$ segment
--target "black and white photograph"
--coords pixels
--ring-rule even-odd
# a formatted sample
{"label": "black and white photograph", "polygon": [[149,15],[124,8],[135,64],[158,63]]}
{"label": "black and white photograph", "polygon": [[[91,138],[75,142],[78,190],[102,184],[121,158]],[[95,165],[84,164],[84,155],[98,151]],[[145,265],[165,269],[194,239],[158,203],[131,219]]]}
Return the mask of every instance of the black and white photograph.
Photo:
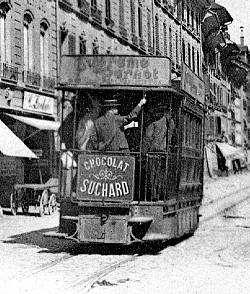
{"label": "black and white photograph", "polygon": [[250,0],[0,0],[0,294],[250,294]]}

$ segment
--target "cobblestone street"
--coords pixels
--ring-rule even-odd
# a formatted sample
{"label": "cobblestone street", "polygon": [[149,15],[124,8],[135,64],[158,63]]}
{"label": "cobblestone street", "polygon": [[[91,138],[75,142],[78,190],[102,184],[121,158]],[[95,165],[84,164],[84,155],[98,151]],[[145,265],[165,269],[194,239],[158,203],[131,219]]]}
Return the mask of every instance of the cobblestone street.
{"label": "cobblestone street", "polygon": [[[220,212],[223,207],[218,204],[218,198],[230,199],[225,206],[230,206],[233,196],[239,202],[250,194],[250,173],[241,174],[206,181],[204,189],[205,194],[204,205],[201,209],[201,223],[199,228],[193,236],[176,244],[171,244],[157,254],[145,254],[128,263],[122,265],[116,270],[101,278],[89,289],[91,293],[194,293],[204,294],[206,293],[249,294],[250,276],[249,270],[250,264],[250,202],[243,202],[239,207],[223,212],[224,217],[219,216],[212,218],[211,216]],[[39,217],[34,214],[27,216],[19,214],[15,217],[11,216],[5,213],[0,219],[1,227],[0,238],[1,260],[0,264],[1,276],[0,281],[1,293],[79,293],[69,288],[71,283],[83,275],[104,266],[112,260],[119,262],[126,255],[105,254],[83,246],[81,249],[72,242],[59,239],[45,238],[42,233],[56,228],[58,224],[58,214],[50,216]]]}

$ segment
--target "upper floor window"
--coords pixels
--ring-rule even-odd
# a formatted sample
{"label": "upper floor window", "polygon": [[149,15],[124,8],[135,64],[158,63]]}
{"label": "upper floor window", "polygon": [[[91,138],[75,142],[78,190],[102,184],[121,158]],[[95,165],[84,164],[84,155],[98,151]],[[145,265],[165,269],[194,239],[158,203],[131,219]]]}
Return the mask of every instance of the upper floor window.
{"label": "upper floor window", "polygon": [[86,55],[87,51],[86,42],[86,38],[85,33],[81,33],[83,34],[79,37],[79,54],[84,55]]}
{"label": "upper floor window", "polygon": [[149,10],[147,10],[147,22],[148,38],[148,46],[150,47],[152,46],[151,31],[151,11]]}
{"label": "upper floor window", "polygon": [[197,75],[200,76],[200,54],[198,50],[197,51],[197,60],[196,58],[197,66]]}
{"label": "upper floor window", "polygon": [[107,19],[111,19],[111,5],[110,0],[105,0],[105,9],[106,17]]}
{"label": "upper floor window", "polygon": [[173,54],[173,43],[172,34],[172,30],[170,26],[169,29],[169,56],[172,62]]}
{"label": "upper floor window", "polygon": [[135,7],[134,0],[132,0],[130,1],[131,17],[131,30],[132,34],[135,34]]}
{"label": "upper floor window", "polygon": [[155,17],[155,30],[156,46],[156,50],[159,51],[160,49],[160,44],[159,29],[159,20],[157,14]]}
{"label": "upper floor window", "polygon": [[167,56],[167,27],[166,23],[163,23],[163,32],[164,46],[164,55]]}
{"label": "upper floor window", "polygon": [[32,21],[33,19],[30,13],[26,13],[24,16],[23,29],[23,33],[24,49],[23,56],[24,66],[24,70],[32,70],[33,68],[33,26]]}
{"label": "upper floor window", "polygon": [[138,34],[141,39],[143,36],[142,30],[143,32],[142,23],[142,7],[140,3],[138,6]]}
{"label": "upper floor window", "polygon": [[182,60],[185,64],[186,60],[186,48],[184,39],[182,39]]}
{"label": "upper floor window", "polygon": [[74,35],[70,34],[69,36],[68,34],[68,51],[69,55],[73,55],[76,54],[76,37]]}
{"label": "upper floor window", "polygon": [[123,0],[119,0],[119,24],[122,28],[123,27],[125,26],[124,15],[124,4]]}
{"label": "upper floor window", "polygon": [[191,69],[191,47],[189,43],[188,44],[188,65]]}
{"label": "upper floor window", "polygon": [[49,49],[48,30],[48,25],[46,22],[42,22],[40,26],[40,64],[41,76],[47,76],[49,72]]}
{"label": "upper floor window", "polygon": [[98,55],[99,53],[99,47],[98,38],[96,37],[93,42],[92,45],[92,49],[93,55]]}
{"label": "upper floor window", "polygon": [[5,15],[1,14],[0,15],[0,48],[1,60],[3,63],[6,62],[6,42],[6,19]]}
{"label": "upper floor window", "polygon": [[97,0],[91,0],[91,6],[96,8],[97,6]]}
{"label": "upper floor window", "polygon": [[[1,60],[3,63],[7,61],[7,55],[10,56],[10,53],[9,53],[11,46],[10,47],[10,42],[7,42],[7,38],[8,39],[6,31],[6,15],[11,8],[11,4],[10,1],[0,1],[0,48]],[[9,45],[7,49],[7,43]]]}

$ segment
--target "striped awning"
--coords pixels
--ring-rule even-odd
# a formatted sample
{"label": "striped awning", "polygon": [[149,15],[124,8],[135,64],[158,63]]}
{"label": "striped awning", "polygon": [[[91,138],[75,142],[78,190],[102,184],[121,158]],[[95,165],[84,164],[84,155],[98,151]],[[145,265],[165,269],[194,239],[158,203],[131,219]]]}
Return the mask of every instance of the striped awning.
{"label": "striped awning", "polygon": [[0,142],[0,151],[3,155],[16,157],[35,158],[37,159],[37,157],[19,138],[3,123],[0,119],[0,135],[1,133]]}
{"label": "striped awning", "polygon": [[55,121],[40,119],[23,116],[10,114],[5,114],[19,121],[34,127],[40,130],[48,130],[55,131],[59,129],[60,125],[60,123]]}

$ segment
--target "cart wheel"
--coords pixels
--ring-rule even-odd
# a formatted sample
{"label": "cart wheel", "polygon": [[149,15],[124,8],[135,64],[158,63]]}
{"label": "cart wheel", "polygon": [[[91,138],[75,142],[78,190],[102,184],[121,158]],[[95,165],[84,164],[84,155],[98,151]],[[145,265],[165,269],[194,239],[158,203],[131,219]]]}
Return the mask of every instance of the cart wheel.
{"label": "cart wheel", "polygon": [[51,194],[49,201],[48,207],[48,211],[49,215],[53,214],[56,210],[57,207],[56,198],[55,194]]}
{"label": "cart wheel", "polygon": [[29,204],[27,202],[23,202],[21,205],[23,213],[24,214],[28,214],[29,210]]}
{"label": "cart wheel", "polygon": [[17,213],[18,207],[17,198],[16,200],[17,196],[16,198],[16,192],[12,193],[11,194],[10,204],[11,208],[10,206],[11,210],[11,213],[14,217]]}
{"label": "cart wheel", "polygon": [[40,196],[39,209],[39,214],[41,218],[45,213],[45,208],[48,207],[48,203],[49,195],[47,190],[44,190],[42,193],[41,198]]}

